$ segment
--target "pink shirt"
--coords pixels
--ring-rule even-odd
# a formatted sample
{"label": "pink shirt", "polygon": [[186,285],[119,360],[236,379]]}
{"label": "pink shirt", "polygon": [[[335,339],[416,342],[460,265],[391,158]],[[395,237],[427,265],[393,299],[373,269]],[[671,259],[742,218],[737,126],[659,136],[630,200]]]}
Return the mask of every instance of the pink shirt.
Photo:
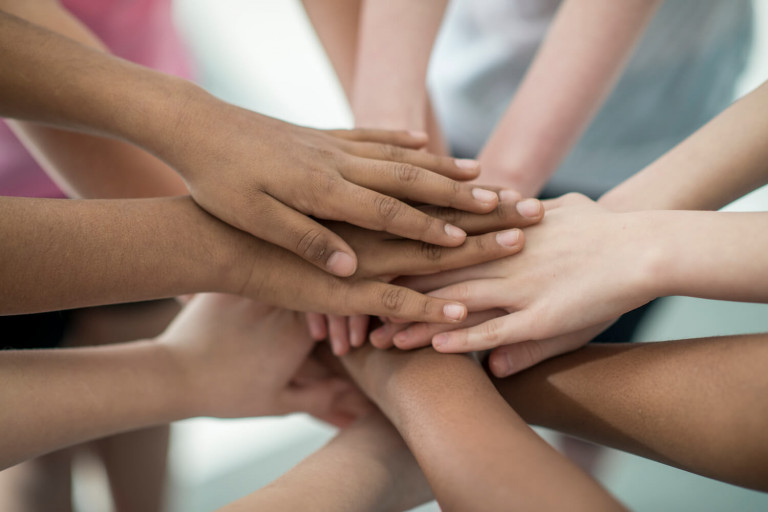
{"label": "pink shirt", "polygon": [[[171,0],[63,0],[63,5],[94,32],[110,49],[115,55],[163,72],[188,78],[191,74],[189,63],[185,50],[174,28],[171,9]],[[0,195],[35,197],[64,197],[64,195],[37,164],[5,124],[0,122]]]}

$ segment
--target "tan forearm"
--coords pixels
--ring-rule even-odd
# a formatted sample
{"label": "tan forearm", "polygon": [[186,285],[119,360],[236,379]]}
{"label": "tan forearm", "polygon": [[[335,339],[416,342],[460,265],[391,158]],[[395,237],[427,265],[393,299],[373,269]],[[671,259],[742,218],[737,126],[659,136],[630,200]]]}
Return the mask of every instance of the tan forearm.
{"label": "tan forearm", "polygon": [[211,217],[187,198],[120,200],[54,200],[2,197],[0,201],[0,232],[4,241],[0,257],[1,280],[0,314],[16,314],[120,302],[145,300],[203,291],[234,292],[246,279],[251,268],[238,268],[238,261],[249,248],[258,253],[255,240]]}
{"label": "tan forearm", "polygon": [[768,390],[768,374],[764,371],[768,357],[768,336],[761,334],[736,337],[728,337],[645,344],[590,345],[578,351],[542,363],[513,377],[495,381],[497,388],[512,406],[528,421],[728,482],[765,491],[768,471],[768,402],[765,398]]}
{"label": "tan forearm", "polygon": [[363,386],[398,429],[419,462],[443,510],[471,510],[475,503],[484,503],[488,509],[552,510],[581,507],[585,510],[616,510],[622,508],[604,490],[540,439],[503,401],[478,365],[464,356],[439,354],[430,349],[407,353],[395,351],[373,353],[359,371],[365,374]]}
{"label": "tan forearm", "polygon": [[124,431],[165,423],[192,415],[170,356],[152,342],[135,342],[107,347],[0,352],[0,373],[3,383],[0,393],[0,421],[4,434],[0,443],[0,470],[29,458],[89,440]]}

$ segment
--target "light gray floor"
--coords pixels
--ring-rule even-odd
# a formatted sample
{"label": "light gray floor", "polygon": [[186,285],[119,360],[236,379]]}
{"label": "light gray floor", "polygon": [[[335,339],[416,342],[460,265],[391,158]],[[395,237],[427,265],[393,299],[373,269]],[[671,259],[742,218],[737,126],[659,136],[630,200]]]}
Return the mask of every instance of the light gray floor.
{"label": "light gray floor", "polygon": [[[229,0],[225,2],[210,0],[177,0],[178,19],[198,57],[202,80],[215,94],[258,111],[299,123],[321,127],[348,126],[350,115],[324,58],[308,27],[296,0]],[[172,511],[207,512],[257,488],[273,479],[320,445],[334,433],[302,415],[286,419],[246,420],[230,421],[194,420],[176,424],[172,456],[174,479]],[[609,450],[607,466],[602,478],[604,484],[634,511],[671,511],[768,510],[768,496],[719,483],[630,455]],[[768,331],[768,306],[720,303],[682,298],[672,298],[656,311],[641,336],[647,341],[732,333]],[[753,87],[768,77],[768,63],[765,38],[768,3],[759,0],[760,41],[750,69],[743,79],[743,91]],[[768,193],[763,191],[737,206],[741,209],[768,209]],[[437,510],[436,505],[427,505],[423,510]]]}

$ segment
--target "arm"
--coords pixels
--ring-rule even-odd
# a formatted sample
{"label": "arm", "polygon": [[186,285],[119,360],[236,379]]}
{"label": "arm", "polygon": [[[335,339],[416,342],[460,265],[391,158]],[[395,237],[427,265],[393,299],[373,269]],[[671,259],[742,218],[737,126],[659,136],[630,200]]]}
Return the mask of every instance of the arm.
{"label": "arm", "polygon": [[[444,326],[437,331],[453,331],[439,334],[427,326],[414,326],[395,336],[395,344],[407,348],[431,341],[438,350],[447,352],[476,350],[532,340],[542,342],[530,353],[551,356],[556,354],[544,351],[543,346],[563,343],[571,350],[577,347],[571,338],[553,343],[552,338],[587,329],[611,321],[622,314],[659,296],[680,295],[734,301],[768,302],[768,273],[763,256],[768,250],[768,240],[764,233],[768,213],[736,213],[669,211],[614,213],[579,195],[571,194],[549,202],[544,222],[526,229],[526,250],[514,257],[438,275],[412,279],[403,283],[441,298],[464,301],[471,312],[499,308],[506,313],[475,326],[455,331],[453,326]],[[522,348],[507,347],[521,359],[529,346]]]}
{"label": "arm", "polygon": [[250,495],[223,508],[220,512],[232,512],[262,510],[282,511],[313,510],[321,512],[335,512],[396,511],[407,510],[429,499],[430,492],[418,465],[395,429],[378,413],[374,413],[341,431],[332,441],[272,483]]}
{"label": "arm", "polygon": [[605,194],[598,202],[613,210],[622,211],[653,209],[717,209],[768,182],[768,147],[765,143],[765,138],[768,133],[768,121],[762,113],[768,109],[768,83],[764,83],[755,90],[736,102],[681,143],[638,173]]}
{"label": "arm", "polygon": [[604,510],[622,510],[621,506],[591,479],[562,457],[527,426],[496,392],[480,367],[468,357],[439,355],[430,349],[415,352],[379,351],[367,345],[344,357],[344,363],[353,377],[389,418],[404,438],[423,470],[443,510],[471,510],[480,502],[489,510],[559,510],[563,509]]}
{"label": "arm", "polygon": [[4,435],[0,441],[0,469],[40,454],[107,435],[196,416],[237,417],[282,414],[301,409],[320,416],[326,414],[340,395],[352,389],[351,385],[336,378],[315,380],[311,385],[293,385],[291,379],[314,346],[298,314],[273,308],[233,296],[217,295],[197,295],[158,339],[100,347],[0,352],[0,372],[3,382],[0,397],[3,407],[0,419]]}
{"label": "arm", "polygon": [[768,403],[765,398],[768,391],[768,375],[764,369],[768,358],[768,334],[627,345],[591,345],[571,354],[547,361],[510,378],[495,381],[496,386],[508,402],[527,421],[630,452],[690,471],[738,485],[766,491],[768,486],[765,476],[768,472]]}
{"label": "arm", "polygon": [[221,102],[190,83],[137,66],[83,46],[0,11],[0,44],[4,66],[17,72],[0,74],[0,113],[7,116],[122,139],[144,148],[167,162],[182,175],[198,203],[231,224],[296,253],[320,267],[339,275],[352,275],[357,263],[353,252],[343,240],[306,216],[311,214],[325,219],[348,220],[368,229],[383,230],[449,246],[461,245],[466,234],[445,223],[431,218],[387,194],[414,201],[454,206],[478,212],[491,211],[496,205],[496,195],[467,184],[459,184],[443,175],[467,179],[477,174],[477,167],[461,168],[455,161],[385,144],[419,147],[425,142],[424,137],[403,132],[364,130],[323,132],[291,125]]}
{"label": "arm", "polygon": [[[60,130],[32,123],[9,121],[11,127],[45,170],[70,197],[112,198],[184,195],[188,193],[183,181],[166,163],[134,146],[120,141]],[[0,9],[98,50],[106,51],[103,45],[88,29],[72,16],[56,1],[43,0],[32,2],[0,1]]]}
{"label": "arm", "polygon": [[612,89],[639,38],[660,4],[660,0],[633,0],[629,2],[566,0],[559,9],[545,39],[515,96],[479,157],[484,170],[481,178],[483,182],[516,189],[525,197],[536,196],[578,139]]}

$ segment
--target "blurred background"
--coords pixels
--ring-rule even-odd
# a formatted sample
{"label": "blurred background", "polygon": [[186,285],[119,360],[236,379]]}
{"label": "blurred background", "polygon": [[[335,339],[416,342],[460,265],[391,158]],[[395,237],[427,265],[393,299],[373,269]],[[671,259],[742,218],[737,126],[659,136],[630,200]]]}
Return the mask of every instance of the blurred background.
{"label": "blurred background", "polygon": [[[351,127],[351,116],[339,86],[298,0],[175,0],[176,21],[196,59],[200,83],[223,99],[271,116],[314,127]],[[333,436],[334,430],[302,415],[288,417],[241,420],[198,419],[181,422],[172,427],[170,511],[207,512],[246,494],[271,481]],[[634,511],[662,511],[768,510],[768,495],[733,487],[623,453],[611,451],[599,476],[605,486]],[[654,311],[640,337],[647,341],[714,335],[768,331],[768,305],[729,303],[675,297],[668,299]],[[748,68],[740,80],[739,95],[750,90],[768,78],[768,0],[756,0],[755,44]],[[77,485],[76,496],[84,511],[108,511],[111,505],[96,485]],[[761,189],[727,208],[737,210],[768,210],[768,189]],[[93,465],[84,464],[80,470],[91,483],[103,477]],[[418,510],[439,510],[435,504],[428,504]]]}

